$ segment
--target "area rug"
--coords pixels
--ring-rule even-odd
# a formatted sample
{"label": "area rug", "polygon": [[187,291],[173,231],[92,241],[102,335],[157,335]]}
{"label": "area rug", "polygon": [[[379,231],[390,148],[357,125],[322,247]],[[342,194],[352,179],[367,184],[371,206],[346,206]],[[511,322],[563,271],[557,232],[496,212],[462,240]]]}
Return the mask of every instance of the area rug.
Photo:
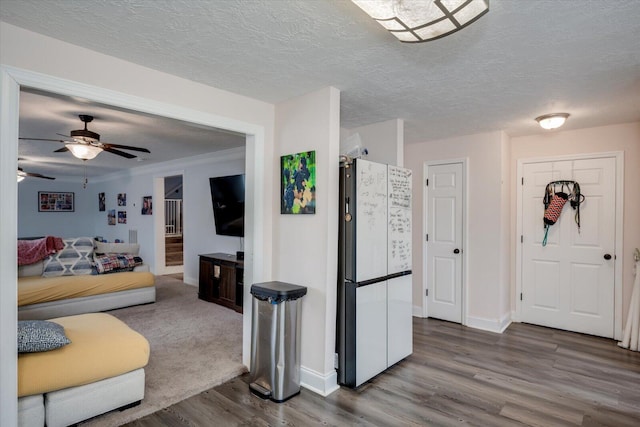
{"label": "area rug", "polygon": [[80,425],[95,427],[118,426],[157,411],[229,380],[247,371],[242,362],[242,315],[224,307],[197,299],[197,287],[186,285],[181,281],[167,276],[156,276],[157,294],[156,303],[115,310],[109,312],[146,337],[150,344],[151,353],[149,363],[145,369],[146,376],[145,397],[139,406],[122,411],[115,411],[92,419]]}

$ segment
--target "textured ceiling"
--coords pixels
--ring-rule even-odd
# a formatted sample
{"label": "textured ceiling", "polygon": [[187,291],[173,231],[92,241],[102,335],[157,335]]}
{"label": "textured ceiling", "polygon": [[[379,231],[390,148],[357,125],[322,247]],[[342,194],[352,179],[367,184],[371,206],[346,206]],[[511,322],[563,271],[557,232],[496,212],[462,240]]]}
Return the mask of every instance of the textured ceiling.
{"label": "textured ceiling", "polygon": [[534,1],[490,0],[490,12],[472,25],[443,39],[419,44],[402,44],[348,0],[125,0],[116,2],[99,0],[0,0],[0,19],[11,24],[142,65],[261,100],[275,103],[331,85],[341,90],[341,124],[345,129],[396,118],[405,119],[405,143],[409,143],[502,129],[513,136],[542,132],[532,119],[548,112],[563,111],[572,114],[564,129],[580,128],[640,120],[640,1],[538,0]]}

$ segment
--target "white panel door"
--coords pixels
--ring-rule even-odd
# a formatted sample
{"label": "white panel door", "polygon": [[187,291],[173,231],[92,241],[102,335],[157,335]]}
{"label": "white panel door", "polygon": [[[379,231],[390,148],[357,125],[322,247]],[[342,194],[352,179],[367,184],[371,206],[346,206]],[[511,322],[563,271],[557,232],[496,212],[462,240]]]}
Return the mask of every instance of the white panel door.
{"label": "white panel door", "polygon": [[412,275],[408,275],[387,280],[388,311],[387,356],[387,363],[389,367],[408,356],[412,353]]}
{"label": "white panel door", "polygon": [[387,368],[387,281],[377,283],[356,288],[356,386],[360,385]]}
{"label": "white panel door", "polygon": [[356,165],[356,280],[359,282],[386,276],[387,270],[387,165],[357,159]]}
{"label": "white panel door", "polygon": [[[612,338],[614,334],[614,288],[615,208],[615,158],[602,158],[523,164],[522,209],[523,240],[522,245],[522,270],[521,321],[529,323]],[[547,246],[542,246],[544,227],[543,221],[544,209],[543,198],[546,185],[552,180],[576,180],[586,198],[580,207],[580,230],[576,222],[576,212],[566,203],[557,222],[549,228]]]}
{"label": "white panel door", "polygon": [[463,169],[461,163],[428,166],[427,209],[427,226],[428,240],[426,244],[426,269],[425,273],[427,280],[427,312],[429,317],[460,323],[462,322],[462,237]]}

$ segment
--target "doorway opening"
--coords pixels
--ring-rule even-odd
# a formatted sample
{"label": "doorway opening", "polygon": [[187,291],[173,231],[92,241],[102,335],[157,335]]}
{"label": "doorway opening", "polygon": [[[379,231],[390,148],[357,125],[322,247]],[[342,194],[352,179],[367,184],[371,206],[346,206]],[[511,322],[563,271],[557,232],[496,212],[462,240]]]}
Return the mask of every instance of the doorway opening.
{"label": "doorway opening", "polygon": [[[183,225],[183,179],[182,175],[164,177],[164,223],[165,265],[167,267],[174,267],[173,270],[177,267],[182,267],[184,263],[183,258],[184,248]],[[178,273],[176,270],[171,273]]]}

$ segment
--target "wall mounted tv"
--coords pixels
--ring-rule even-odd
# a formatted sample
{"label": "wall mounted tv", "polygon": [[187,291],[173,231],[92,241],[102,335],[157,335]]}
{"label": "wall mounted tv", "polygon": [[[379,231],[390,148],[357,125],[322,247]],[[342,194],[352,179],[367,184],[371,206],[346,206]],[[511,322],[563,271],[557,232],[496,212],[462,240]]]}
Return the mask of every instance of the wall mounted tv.
{"label": "wall mounted tv", "polygon": [[209,178],[216,234],[221,235],[244,237],[245,174],[237,175]]}

